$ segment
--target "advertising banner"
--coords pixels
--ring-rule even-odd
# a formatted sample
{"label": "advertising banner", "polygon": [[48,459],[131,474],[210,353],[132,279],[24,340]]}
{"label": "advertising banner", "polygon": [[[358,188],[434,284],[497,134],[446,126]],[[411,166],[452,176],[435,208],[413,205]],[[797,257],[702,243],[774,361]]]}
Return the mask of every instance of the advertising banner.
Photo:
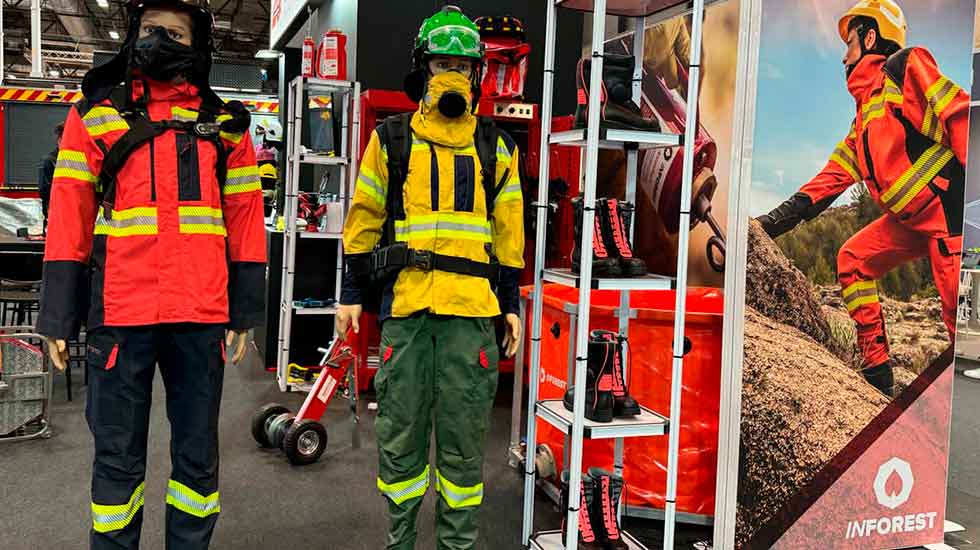
{"label": "advertising banner", "polygon": [[742,343],[740,432],[735,548],[854,548],[891,549],[943,542],[953,352],[961,256],[975,1],[768,0],[763,2],[750,192]]}
{"label": "advertising banner", "polygon": [[270,48],[275,49],[280,41],[285,38],[284,34],[296,19],[302,10],[306,8],[308,0],[271,0],[270,9]]}

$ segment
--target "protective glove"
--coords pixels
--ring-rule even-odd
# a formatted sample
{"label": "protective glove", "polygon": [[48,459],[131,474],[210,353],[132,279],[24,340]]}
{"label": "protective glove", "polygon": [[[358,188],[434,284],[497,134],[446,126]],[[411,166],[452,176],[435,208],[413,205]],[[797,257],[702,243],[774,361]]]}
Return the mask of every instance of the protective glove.
{"label": "protective glove", "polygon": [[522,326],[521,320],[519,316],[509,312],[505,317],[507,328],[504,340],[505,354],[508,359],[515,355],[521,340]]}
{"label": "protective glove", "polygon": [[44,337],[47,344],[49,356],[56,368],[60,371],[65,371],[68,365],[69,359],[69,353],[66,340],[62,339],[57,339],[48,337]]}
{"label": "protective glove", "polygon": [[226,350],[233,350],[231,361],[236,365],[243,359],[247,351],[248,337],[248,330],[226,330],[225,343]]}

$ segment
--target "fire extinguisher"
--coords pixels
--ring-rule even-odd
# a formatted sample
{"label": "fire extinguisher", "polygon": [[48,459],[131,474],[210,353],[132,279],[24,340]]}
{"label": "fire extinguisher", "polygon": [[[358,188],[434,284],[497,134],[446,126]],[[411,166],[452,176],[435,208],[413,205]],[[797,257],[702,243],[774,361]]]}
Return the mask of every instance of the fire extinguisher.
{"label": "fire extinguisher", "polygon": [[317,57],[317,77],[325,79],[346,80],[347,76],[347,38],[341,29],[331,29],[324,33],[319,46]]}
{"label": "fire extinguisher", "polygon": [[314,77],[314,54],[315,44],[313,38],[310,36],[306,36],[303,43],[302,56],[302,76],[307,77]]}

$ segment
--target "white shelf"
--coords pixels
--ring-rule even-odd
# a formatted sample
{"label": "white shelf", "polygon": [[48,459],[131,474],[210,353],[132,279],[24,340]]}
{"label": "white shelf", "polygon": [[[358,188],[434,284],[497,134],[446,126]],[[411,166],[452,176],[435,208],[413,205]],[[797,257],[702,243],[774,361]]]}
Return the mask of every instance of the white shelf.
{"label": "white shelf", "polygon": [[[660,275],[652,275],[636,278],[593,278],[591,288],[599,290],[672,290],[675,285],[675,279]],[[548,282],[556,283],[576,288],[580,288],[580,276],[571,272],[567,267],[562,269],[544,269],[543,279]]]}
{"label": "white shelf", "polygon": [[[609,128],[600,128],[599,145],[600,149],[617,149],[621,150],[628,147],[633,148],[646,149],[681,145],[681,136],[674,134],[633,130],[625,130]],[[553,133],[550,138],[550,144],[581,147],[587,147],[587,129],[583,128],[568,131]]]}
{"label": "white shelf", "polygon": [[[615,15],[625,17],[646,17],[651,19],[645,22],[649,25],[680,15],[691,13],[692,9],[690,0],[608,0],[606,12],[607,16]],[[559,7],[584,11],[594,11],[594,0],[554,0]],[[705,8],[722,0],[705,0]]]}
{"label": "white shelf", "polygon": [[329,239],[338,240],[342,239],[342,233],[316,232],[312,232],[303,230],[305,231],[297,231],[297,233],[301,239]]}
{"label": "white shelf", "polygon": [[[589,439],[603,439],[633,437],[645,437],[666,435],[669,424],[668,419],[646,408],[641,406],[641,414],[635,417],[617,418],[608,423],[595,422],[588,419],[584,419],[584,438]],[[570,435],[574,413],[565,409],[562,400],[548,400],[538,402],[536,409],[536,415],[558,429]]]}
{"label": "white shelf", "polygon": [[300,154],[300,162],[304,164],[336,166],[344,166],[348,165],[349,161],[346,157],[340,157],[317,153],[312,153],[308,152]]}
{"label": "white shelf", "polygon": [[[532,536],[530,543],[530,549],[535,550],[564,550],[565,546],[562,542],[562,536],[561,531],[545,531]],[[626,542],[630,550],[647,550],[646,547],[639,542],[625,531],[621,531],[623,538]]]}
{"label": "white shelf", "polygon": [[334,306],[319,308],[298,307],[291,304],[288,306],[284,303],[281,304],[281,309],[284,310],[288,307],[293,310],[299,315],[335,315],[338,309]]}

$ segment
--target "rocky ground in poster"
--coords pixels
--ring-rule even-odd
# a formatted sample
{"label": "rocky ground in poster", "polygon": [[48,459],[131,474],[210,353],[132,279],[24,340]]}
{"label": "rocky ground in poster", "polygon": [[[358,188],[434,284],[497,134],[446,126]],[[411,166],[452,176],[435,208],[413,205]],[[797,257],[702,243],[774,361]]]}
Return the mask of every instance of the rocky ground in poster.
{"label": "rocky ground in poster", "polygon": [[[861,361],[855,343],[854,324],[847,315],[837,287],[813,285],[753,220],[749,230],[749,252],[746,279],[745,354],[743,373],[741,469],[736,544],[741,547],[794,496],[890,402],[867,382],[857,371]],[[940,318],[938,297],[901,301],[885,297],[883,302],[888,323],[898,389],[904,389],[916,375],[948,346],[946,332]]]}

